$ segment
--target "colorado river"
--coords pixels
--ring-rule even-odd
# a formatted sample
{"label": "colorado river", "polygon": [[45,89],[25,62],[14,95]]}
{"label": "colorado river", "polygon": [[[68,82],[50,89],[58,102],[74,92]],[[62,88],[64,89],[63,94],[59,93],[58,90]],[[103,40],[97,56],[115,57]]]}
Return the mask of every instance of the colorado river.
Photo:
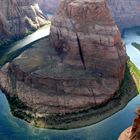
{"label": "colorado river", "polygon": [[47,25],[43,27],[38,30],[30,35],[29,35],[21,40],[17,41],[14,46],[15,47],[13,47],[7,52],[9,53],[16,50],[21,48],[31,43],[44,37],[48,35],[49,35],[50,31],[50,25]]}
{"label": "colorado river", "polygon": [[[7,140],[117,140],[121,132],[126,128],[131,125],[132,122],[135,116],[134,110],[139,106],[140,106],[140,95],[139,95],[129,102],[129,104],[122,110],[108,118],[102,121],[101,122],[91,126],[78,129],[68,130],[57,130],[39,129],[29,125],[28,123],[24,121],[14,117],[11,115],[9,106],[6,97],[1,91],[0,96],[0,139]],[[140,30],[140,28],[133,28],[135,29],[130,29],[125,31],[124,36],[124,41],[126,42],[127,52],[132,61],[136,64],[136,65],[140,70],[140,60],[139,62],[140,56],[140,52],[131,45],[132,42],[135,42],[140,43],[140,37],[136,33],[137,30]],[[30,36],[29,36],[20,42],[21,45],[26,44],[26,41],[31,39]],[[18,43],[17,46],[19,45]]]}

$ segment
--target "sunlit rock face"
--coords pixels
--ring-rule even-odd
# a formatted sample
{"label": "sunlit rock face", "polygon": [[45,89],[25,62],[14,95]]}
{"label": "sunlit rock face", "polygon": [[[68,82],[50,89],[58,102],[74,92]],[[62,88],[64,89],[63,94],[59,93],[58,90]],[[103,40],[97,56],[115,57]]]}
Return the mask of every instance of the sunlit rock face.
{"label": "sunlit rock face", "polygon": [[39,7],[36,0],[0,0],[0,38],[5,37],[11,37],[23,35],[27,33],[29,32],[27,31],[31,31],[35,30],[39,27],[45,24],[45,21],[46,19]]}
{"label": "sunlit rock face", "polygon": [[112,12],[113,16],[114,17],[116,22],[120,29],[128,28],[129,27],[140,26],[140,0],[108,0],[109,6]]}
{"label": "sunlit rock face", "polygon": [[96,73],[104,77],[113,77],[117,78],[122,81],[125,68],[126,56],[125,51],[120,35],[120,33],[114,21],[108,8],[105,0],[91,0],[85,1],[87,0],[80,1],[76,0],[72,1],[68,1],[62,0],[61,4],[59,9],[52,20],[51,35],[54,47],[62,58],[64,64],[71,67],[84,68],[88,70],[91,70]]}

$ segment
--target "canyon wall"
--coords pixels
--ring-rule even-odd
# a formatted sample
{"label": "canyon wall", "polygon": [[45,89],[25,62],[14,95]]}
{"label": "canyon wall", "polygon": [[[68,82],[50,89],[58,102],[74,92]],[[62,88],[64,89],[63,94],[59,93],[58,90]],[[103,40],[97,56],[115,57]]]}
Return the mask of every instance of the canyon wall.
{"label": "canyon wall", "polygon": [[[86,4],[85,0],[78,3],[76,0],[72,2],[66,1],[62,1],[60,5],[59,9],[52,19],[51,33],[51,37],[53,45],[62,59],[64,64],[68,66],[86,69],[90,71],[91,70],[97,73],[103,77],[109,77],[109,76],[117,78],[121,81],[123,78],[125,67],[125,60],[126,56],[125,51],[120,35],[120,33],[114,21],[105,1],[103,0],[91,0]],[[92,6],[88,5],[90,2]]]}
{"label": "canyon wall", "polygon": [[[105,0],[62,0],[59,8],[52,20],[51,32],[50,37],[39,42],[37,46],[26,51],[10,63],[5,65],[0,72],[0,83],[1,89],[5,92],[7,96],[15,100],[19,100],[22,104],[22,106],[16,106],[15,112],[20,110],[20,118],[22,113],[23,114],[22,118],[27,117],[28,122],[34,122],[34,124],[40,126],[40,122],[44,122],[42,127],[59,128],[70,128],[88,125],[97,122],[105,117],[96,117],[97,115],[101,116],[102,113],[113,109],[114,105],[110,105],[109,109],[102,111],[102,108],[99,112],[100,107],[104,106],[112,101],[115,95],[120,95],[119,90],[123,80],[126,66],[127,57],[125,47],[121,39],[120,33],[113,19],[110,11]],[[86,121],[78,122],[85,119]],[[106,118],[109,114],[107,112]]]}
{"label": "canyon wall", "polygon": [[[133,27],[136,26],[140,26],[140,1],[138,0],[108,0],[108,4],[112,12],[112,14],[117,24],[121,30],[125,28]],[[40,6],[45,13],[55,13],[57,8],[59,7],[60,1],[61,0],[40,0],[39,2]]]}
{"label": "canyon wall", "polygon": [[29,31],[33,31],[40,27],[40,26],[44,25],[46,21],[46,17],[45,17],[40,9],[36,0],[0,0],[0,39],[6,40],[8,38],[20,36],[27,34]]}

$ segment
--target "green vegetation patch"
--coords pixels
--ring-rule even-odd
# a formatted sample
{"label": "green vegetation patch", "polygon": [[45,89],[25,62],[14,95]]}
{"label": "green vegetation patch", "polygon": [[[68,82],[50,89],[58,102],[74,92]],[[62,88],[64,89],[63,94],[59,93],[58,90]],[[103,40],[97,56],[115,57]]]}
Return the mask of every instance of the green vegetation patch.
{"label": "green vegetation patch", "polygon": [[129,60],[128,62],[128,66],[129,70],[134,82],[135,82],[135,84],[139,93],[140,93],[140,71],[136,66],[133,62],[132,64],[132,61]]}
{"label": "green vegetation patch", "polygon": [[127,63],[125,74],[125,76],[120,88],[119,93],[121,93],[117,95],[121,96],[119,98],[125,94],[126,93],[130,93],[127,95],[132,95],[132,97],[130,99],[134,96],[135,97],[140,91],[140,72],[138,68],[129,60]]}

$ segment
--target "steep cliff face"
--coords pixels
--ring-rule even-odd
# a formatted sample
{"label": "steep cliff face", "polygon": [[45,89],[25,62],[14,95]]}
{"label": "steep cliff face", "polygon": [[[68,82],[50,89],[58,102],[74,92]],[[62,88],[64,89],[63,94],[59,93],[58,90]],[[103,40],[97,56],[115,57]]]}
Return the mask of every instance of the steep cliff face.
{"label": "steep cliff face", "polygon": [[[108,103],[117,94],[123,79],[124,79],[124,75],[126,63],[126,53],[125,48],[120,37],[120,32],[115,24],[107,5],[106,0],[62,0],[60,7],[52,21],[51,32],[50,38],[44,41],[43,45],[38,44],[39,47],[36,47],[25,52],[17,58],[10,64],[4,66],[0,73],[0,84],[2,89],[6,91],[11,98],[17,98],[28,107],[21,110],[25,113],[31,112],[31,115],[37,125],[40,121],[43,121],[44,127],[67,128],[83,126],[99,121],[101,119],[88,119],[96,116],[98,111],[94,110]],[[83,119],[86,118],[86,121],[82,123],[75,123],[78,121]],[[17,108],[21,111],[19,105]],[[28,121],[30,121],[31,117]]]}
{"label": "steep cliff face", "polygon": [[129,27],[140,26],[140,1],[138,0],[108,0],[109,4],[109,6],[112,12],[117,24],[118,25],[120,29],[128,28]]}
{"label": "steep cliff face", "polygon": [[84,69],[91,71],[103,77],[112,77],[117,78],[121,81],[123,78],[125,68],[126,56],[124,47],[122,41],[120,37],[120,33],[112,18],[111,14],[107,6],[106,1],[102,0],[88,1],[80,1],[82,2],[76,1],[62,1],[60,7],[58,11],[52,20],[51,33],[51,37],[55,48],[62,59],[64,64],[68,66],[73,67]]}
{"label": "steep cliff face", "polygon": [[34,30],[41,26],[45,24],[45,21],[46,19],[39,7],[36,1],[37,0],[0,0],[0,38],[4,38],[5,39],[9,37],[19,36],[28,33],[28,31]]}

